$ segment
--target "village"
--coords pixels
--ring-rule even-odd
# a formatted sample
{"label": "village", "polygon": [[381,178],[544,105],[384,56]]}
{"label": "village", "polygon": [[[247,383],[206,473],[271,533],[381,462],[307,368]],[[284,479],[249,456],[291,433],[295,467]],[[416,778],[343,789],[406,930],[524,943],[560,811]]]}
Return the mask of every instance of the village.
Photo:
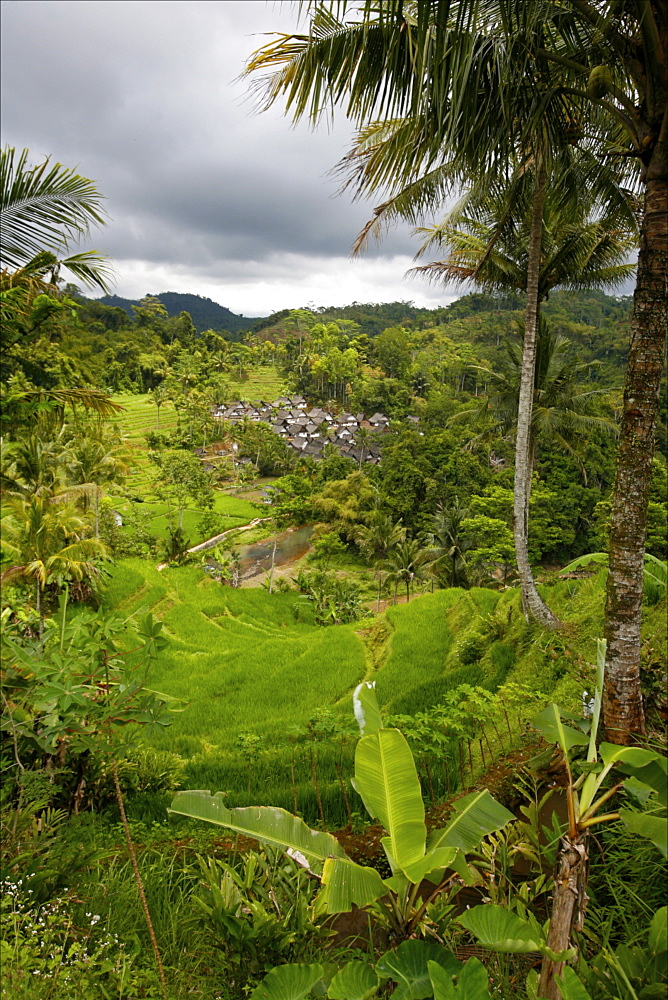
{"label": "village", "polygon": [[[359,463],[377,464],[380,460],[381,451],[379,436],[389,429],[389,418],[378,411],[368,418],[362,413],[353,414],[345,412],[337,414],[320,407],[308,407],[307,400],[302,396],[283,396],[270,403],[261,400],[256,405],[238,400],[212,409],[213,419],[233,424],[264,422],[294,450],[301,455],[317,459],[322,457],[325,446],[330,443],[343,455],[347,456]],[[419,417],[410,416],[406,420],[416,425],[419,421]],[[234,443],[232,450],[237,452],[238,446]],[[239,459],[241,465],[245,459]]]}

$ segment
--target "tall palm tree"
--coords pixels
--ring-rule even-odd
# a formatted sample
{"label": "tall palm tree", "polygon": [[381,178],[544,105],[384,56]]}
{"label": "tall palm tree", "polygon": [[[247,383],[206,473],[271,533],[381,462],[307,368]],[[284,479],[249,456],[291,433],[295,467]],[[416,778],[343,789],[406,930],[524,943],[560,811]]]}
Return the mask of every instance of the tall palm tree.
{"label": "tall palm tree", "polygon": [[[553,167],[550,177],[545,168],[540,171],[544,186],[540,234],[534,230],[537,191],[525,168],[517,170],[507,187],[489,198],[474,190],[461,200],[468,214],[455,210],[440,225],[424,231],[429,235],[420,253],[435,245],[449,249],[448,258],[413,269],[435,280],[472,281],[486,289],[503,288],[527,292],[527,311],[515,398],[516,457],[515,461],[513,529],[524,609],[549,627],[559,624],[538,593],[529,562],[528,547],[529,508],[534,460],[534,434],[541,303],[554,287],[582,288],[619,285],[633,273],[634,265],[625,262],[636,243],[636,226],[630,200],[616,187],[619,179],[616,173],[598,169],[596,187],[587,183],[591,170],[597,166],[588,150],[578,151]],[[547,357],[544,334],[543,357]]]}
{"label": "tall palm tree", "polygon": [[153,389],[150,395],[150,403],[156,406],[156,430],[159,430],[160,426],[160,408],[169,400],[170,396],[169,392],[166,386],[161,383]]}
{"label": "tall palm tree", "polygon": [[19,151],[7,145],[0,154],[0,257],[3,268],[13,271],[32,266],[32,272],[42,271],[34,276],[44,279],[50,274],[50,283],[54,285],[60,269],[65,266],[78,280],[107,293],[112,270],[107,259],[95,250],[70,254],[71,244],[88,235],[91,227],[105,225],[105,217],[102,208],[103,197],[97,190],[93,182],[58,163],[51,164],[49,157],[35,167],[28,164],[29,150]]}
{"label": "tall palm tree", "polygon": [[[636,290],[617,475],[614,495],[606,615],[607,652],[604,715],[608,737],[620,742],[644,728],[639,676],[643,558],[653,449],[668,316],[665,275],[668,270],[668,48],[666,0],[621,3],[613,0],[461,0],[360,2],[354,5],[310,0],[309,34],[281,37],[252,56],[247,72],[269,70],[257,85],[265,107],[282,97],[295,118],[308,113],[313,121],[339,103],[359,127],[357,141],[345,168],[358,193],[386,189],[392,197],[403,199],[403,214],[409,217],[443,199],[457,177],[503,174],[503,168],[539,129],[543,141],[535,147],[536,184],[531,226],[534,267],[529,269],[527,332],[537,319],[532,292],[538,283],[537,253],[545,185],[542,175],[546,154],[564,142],[595,141],[600,164],[611,156],[628,165],[644,198]],[[528,456],[531,338],[524,338],[527,362],[520,409],[522,432],[517,451]],[[545,112],[562,107],[560,116]],[[377,141],[384,129],[388,142]]]}
{"label": "tall palm tree", "polygon": [[[359,194],[387,190],[392,193],[357,239],[356,250],[381,222],[397,216],[416,221],[426,209],[440,203],[458,181],[473,182],[473,200],[499,199],[503,193],[511,206],[521,196],[523,217],[527,224],[525,336],[517,418],[513,517],[516,552],[525,615],[552,629],[561,624],[538,594],[531,570],[526,532],[530,494],[530,433],[539,311],[543,220],[549,180],[560,179],[553,188],[562,204],[576,199],[582,159],[591,166],[594,158],[573,151],[571,125],[576,115],[571,102],[556,84],[554,67],[535,51],[543,29],[538,20],[529,19],[510,37],[507,30],[515,16],[512,2],[467,2],[399,4],[391,1],[380,4],[362,3],[353,6],[357,17],[333,16],[343,5],[312,2],[311,35],[284,39],[259,51],[249,68],[272,67],[267,104],[283,92],[297,115],[315,111],[314,103],[346,98],[348,114],[362,126],[343,168]],[[618,187],[609,183],[608,171],[598,169],[588,177],[588,185],[620,202]]]}

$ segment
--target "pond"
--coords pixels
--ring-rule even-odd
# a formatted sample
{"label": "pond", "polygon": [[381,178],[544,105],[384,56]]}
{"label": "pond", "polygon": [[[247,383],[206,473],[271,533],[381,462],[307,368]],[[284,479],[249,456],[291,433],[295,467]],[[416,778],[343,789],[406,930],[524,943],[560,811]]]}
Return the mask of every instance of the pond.
{"label": "pond", "polygon": [[289,530],[269,537],[259,542],[235,547],[240,557],[240,576],[242,580],[246,580],[269,570],[271,566],[273,545],[276,541],[276,549],[274,563],[275,568],[297,560],[303,556],[308,550],[313,528],[308,525]]}

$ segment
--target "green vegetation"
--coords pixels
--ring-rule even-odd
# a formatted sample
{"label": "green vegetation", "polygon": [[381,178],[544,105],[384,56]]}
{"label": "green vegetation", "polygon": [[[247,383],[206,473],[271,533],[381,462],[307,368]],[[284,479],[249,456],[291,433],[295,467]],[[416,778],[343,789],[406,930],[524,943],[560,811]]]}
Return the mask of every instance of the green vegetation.
{"label": "green vegetation", "polygon": [[[93,301],[59,279],[60,266],[104,291],[106,264],[97,254],[71,255],[70,241],[102,218],[95,184],[60,165],[28,167],[28,151],[2,153],[3,258],[13,270],[2,270],[2,647],[0,951],[7,995],[24,1000],[133,999],[302,1000],[310,993],[336,1000],[417,1000],[653,1000],[665,993],[668,955],[662,889],[666,851],[666,468],[661,456],[651,462],[665,307],[647,296],[666,270],[655,231],[660,212],[645,211],[636,305],[595,291],[563,292],[551,286],[612,281],[619,245],[598,257],[574,229],[620,209],[641,158],[648,205],[656,205],[667,65],[653,0],[639,13],[616,4],[415,3],[409,11],[391,1],[357,6],[365,31],[337,22],[336,4],[307,5],[317,31],[269,44],[253,61],[275,72],[271,101],[289,85],[298,115],[319,104],[332,80],[356,66],[349,110],[362,129],[352,145],[360,192],[389,189],[376,223],[437,205],[457,177],[469,187],[465,234],[441,269],[468,268],[495,290],[514,272],[507,294],[469,295],[445,310],[419,310],[406,303],[283,312],[243,332],[242,318],[195,296]],[[334,409],[385,413],[390,427],[361,427],[352,459],[328,440],[319,461],[294,452],[265,423],[223,421],[220,406],[236,397],[271,400],[285,391]],[[272,568],[261,586],[239,587],[241,557],[228,543],[261,510],[271,534],[299,525],[312,548],[299,565]],[[541,628],[517,587],[512,529],[523,582],[534,576],[559,628]],[[632,601],[615,604],[626,561],[645,546],[649,553],[632,566]],[[593,218],[578,181],[583,161],[597,187]],[[230,536],[203,558],[187,547],[229,528]],[[537,302],[549,292],[534,363]],[[621,402],[627,330],[633,343]],[[230,832],[213,836],[197,824],[202,818]],[[618,632],[624,619],[632,639],[620,653]],[[253,503],[270,476],[270,503]],[[477,942],[486,958],[460,961]]]}

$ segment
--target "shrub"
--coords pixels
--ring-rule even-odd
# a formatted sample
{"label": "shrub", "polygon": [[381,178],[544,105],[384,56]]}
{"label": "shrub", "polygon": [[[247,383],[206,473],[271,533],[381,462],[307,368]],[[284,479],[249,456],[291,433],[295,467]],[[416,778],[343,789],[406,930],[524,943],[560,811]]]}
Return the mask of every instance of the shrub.
{"label": "shrub", "polygon": [[467,665],[478,662],[482,657],[485,651],[486,643],[486,637],[475,631],[467,632],[457,643],[456,646],[457,655],[460,663]]}

